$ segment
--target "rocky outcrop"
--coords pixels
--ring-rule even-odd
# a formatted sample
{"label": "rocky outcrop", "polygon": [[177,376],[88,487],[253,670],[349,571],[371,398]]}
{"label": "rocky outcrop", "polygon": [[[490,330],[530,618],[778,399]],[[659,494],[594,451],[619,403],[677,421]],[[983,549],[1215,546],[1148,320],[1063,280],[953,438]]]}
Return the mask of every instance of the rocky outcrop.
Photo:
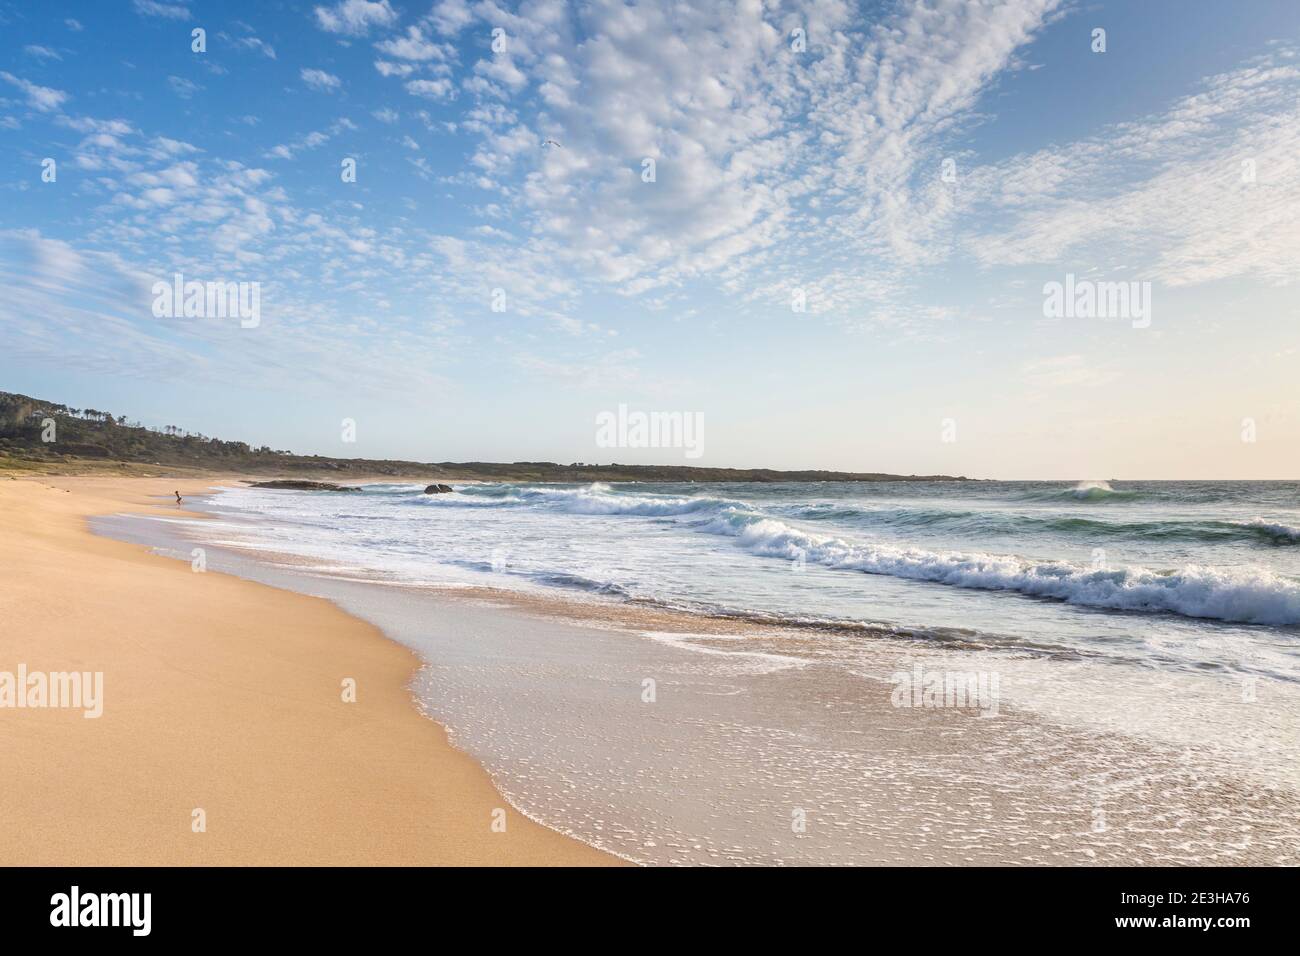
{"label": "rocky outcrop", "polygon": [[427,494],[432,494],[449,493],[454,491],[453,487],[443,484],[431,484],[425,488],[424,493]]}
{"label": "rocky outcrop", "polygon": [[350,486],[344,486],[332,483],[297,479],[289,480],[283,479],[257,482],[252,483],[252,487],[291,490],[314,490],[348,492],[358,492],[362,490],[358,487]]}

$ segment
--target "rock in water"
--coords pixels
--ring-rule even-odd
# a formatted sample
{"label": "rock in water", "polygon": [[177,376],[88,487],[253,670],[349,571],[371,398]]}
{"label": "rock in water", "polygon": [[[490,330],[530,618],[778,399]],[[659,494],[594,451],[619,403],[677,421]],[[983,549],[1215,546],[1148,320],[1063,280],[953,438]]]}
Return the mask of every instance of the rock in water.
{"label": "rock in water", "polygon": [[256,482],[252,483],[252,487],[294,490],[314,490],[352,492],[362,491],[359,487],[351,486],[344,486],[327,482],[322,482],[306,480],[280,480]]}
{"label": "rock in water", "polygon": [[455,490],[450,486],[442,484],[431,484],[425,488],[424,493],[429,494],[449,493]]}

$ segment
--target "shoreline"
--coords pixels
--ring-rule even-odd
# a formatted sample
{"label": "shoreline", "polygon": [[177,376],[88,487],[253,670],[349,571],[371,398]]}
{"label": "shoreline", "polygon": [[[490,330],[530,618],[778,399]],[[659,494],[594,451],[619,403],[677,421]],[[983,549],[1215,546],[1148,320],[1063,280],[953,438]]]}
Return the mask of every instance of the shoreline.
{"label": "shoreline", "polygon": [[[44,584],[68,574],[108,613],[89,614],[97,628],[117,615],[137,616],[166,589],[167,620],[224,619],[220,649],[178,641],[155,614],[139,627],[151,637],[122,652],[138,666],[141,643],[160,644],[169,668],[217,676],[220,694],[248,704],[246,667],[274,666],[311,680],[288,701],[245,715],[211,706],[206,726],[186,711],[203,696],[178,688],[154,708],[167,714],[139,731],[153,760],[131,796],[98,811],[97,835],[131,821],[147,788],[173,785],[160,752],[195,763],[167,734],[209,732],[201,751],[232,762],[230,741],[255,740],[259,749],[235,771],[240,781],[265,773],[294,796],[275,802],[228,785],[221,817],[242,816],[245,836],[274,817],[277,833],[256,848],[269,856],[195,854],[186,818],[151,855],[98,846],[105,862],[527,863],[808,864],[940,865],[1277,863],[1296,859],[1297,842],[1284,822],[1300,811],[1294,764],[1260,778],[1222,763],[1225,751],[1210,729],[1233,702],[1211,698],[1202,679],[1098,685],[1086,661],[1027,659],[899,641],[898,636],[791,629],[670,609],[478,587],[436,587],[333,574],[312,559],[245,551],[202,531],[213,513],[177,509],[170,491],[199,495],[240,478],[222,474],[194,482],[74,478],[28,482],[27,498],[60,530],[61,548]],[[926,666],[1001,671],[1004,704],[998,714],[900,708],[890,698],[889,674],[914,658]],[[12,794],[0,795],[0,815],[34,824],[22,857],[19,834],[0,840],[0,860],[82,861],[70,847],[59,857],[41,843],[67,811],[24,792],[26,807]],[[322,781],[314,765],[283,766],[287,749],[266,744],[289,731],[327,738],[318,753],[345,762],[360,747],[384,771]],[[308,835],[290,856],[275,843],[303,812],[292,800],[326,782],[352,800],[386,786],[385,797],[330,817],[317,791]],[[29,550],[5,539],[0,564],[7,577],[60,541],[10,520],[19,482],[0,480],[0,516]],[[84,740],[105,721],[46,710],[54,744],[78,743],[66,760],[81,778],[94,777]],[[1283,687],[1261,685],[1262,718],[1285,725],[1296,696]],[[337,705],[339,660],[355,675],[369,674],[357,660],[387,670],[363,677],[359,704]],[[338,719],[340,709],[373,705],[379,694],[389,728]],[[411,841],[420,813],[446,816],[435,847]],[[1223,843],[1214,822],[1226,812],[1239,819],[1243,842]],[[290,638],[273,627],[242,631],[250,617],[281,615]],[[429,790],[451,765],[466,778],[446,785],[436,809]],[[510,836],[488,833],[486,813],[504,807]],[[653,708],[638,697],[647,674],[659,681],[660,698]],[[83,791],[123,785],[106,766]],[[188,555],[203,545],[210,572],[192,574]],[[1172,829],[1151,830],[1150,808],[1159,804]],[[115,716],[115,674],[108,672],[105,716]],[[74,668],[27,653],[12,663]],[[380,833],[398,830],[380,846],[364,838],[376,821]],[[1165,714],[1169,694],[1199,705]],[[293,721],[308,689],[314,719]],[[88,644],[82,633],[78,669],[92,669]],[[22,763],[38,762],[48,749],[30,748]],[[1294,737],[1283,725],[1260,742]],[[794,810],[809,828],[791,836]],[[848,648],[856,654],[849,666],[832,658]],[[1136,733],[1137,713],[1157,721]],[[406,772],[396,787],[387,778],[395,766]],[[182,526],[148,519],[182,517]],[[1108,829],[1093,831],[1099,812]]]}
{"label": "shoreline", "polygon": [[[899,642],[896,635],[799,630],[574,596],[372,579],[357,566],[332,574],[328,562],[258,549],[247,551],[228,541],[211,549],[236,563],[232,573],[329,599],[426,659],[416,691],[422,705],[531,818],[637,863],[1085,864],[1277,862],[1295,858],[1296,840],[1282,822],[1297,811],[1295,770],[1268,742],[1294,738],[1285,726],[1296,696],[1285,687],[1261,684],[1262,718],[1272,728],[1250,755],[1216,724],[1236,706],[1215,679],[1183,675],[1156,679],[1095,668],[1085,660],[1041,659]],[[989,721],[961,711],[900,709],[890,699],[890,674],[915,658],[929,667],[1001,672],[1004,707]],[[172,530],[153,521],[154,528],[99,529],[183,555],[206,540],[202,523]],[[1249,837],[1241,844],[1220,842],[1213,821],[1225,812],[1238,816]],[[637,700],[645,676],[655,676],[662,694],[653,708]],[[1148,813],[1158,804],[1175,827],[1152,832]],[[790,837],[791,809],[807,812],[809,831]],[[1254,768],[1222,762],[1235,756],[1268,759]],[[856,657],[849,665],[830,659],[847,649]],[[1198,704],[1169,710],[1169,696]],[[1101,812],[1109,829],[1093,832]]]}
{"label": "shoreline", "polygon": [[[0,610],[9,624],[0,647],[4,670],[103,672],[103,715],[91,720],[72,709],[0,709],[13,732],[0,736],[0,761],[18,770],[0,794],[0,863],[15,865],[618,865],[620,860],[530,820],[504,799],[483,767],[451,743],[445,728],[422,714],[411,694],[421,659],[376,628],[324,600],[211,571],[201,574],[147,549],[93,534],[89,519],[110,513],[178,514],[170,492],[195,495],[233,474],[199,478],[59,477],[40,475],[0,481],[0,571],[6,580]],[[355,702],[344,702],[343,679],[355,680]]]}

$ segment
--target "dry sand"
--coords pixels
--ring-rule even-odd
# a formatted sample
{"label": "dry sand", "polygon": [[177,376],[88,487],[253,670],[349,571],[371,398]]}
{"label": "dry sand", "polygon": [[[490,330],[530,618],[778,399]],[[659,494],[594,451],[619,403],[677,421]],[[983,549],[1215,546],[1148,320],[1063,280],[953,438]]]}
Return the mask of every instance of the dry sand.
{"label": "dry sand", "polygon": [[[0,481],[0,671],[103,671],[103,716],[87,720],[80,709],[0,709],[0,865],[342,864],[601,865],[620,861],[526,819],[509,807],[479,764],[449,744],[441,727],[416,713],[407,686],[419,660],[376,630],[326,602],[213,572],[195,573],[186,564],[89,533],[86,516],[124,511],[179,512],[171,493],[201,494],[209,483],[191,478],[45,478]],[[357,702],[343,702],[343,679],[356,679]],[[505,809],[506,832],[493,832],[493,810]],[[194,810],[204,811],[207,832],[193,832]]]}

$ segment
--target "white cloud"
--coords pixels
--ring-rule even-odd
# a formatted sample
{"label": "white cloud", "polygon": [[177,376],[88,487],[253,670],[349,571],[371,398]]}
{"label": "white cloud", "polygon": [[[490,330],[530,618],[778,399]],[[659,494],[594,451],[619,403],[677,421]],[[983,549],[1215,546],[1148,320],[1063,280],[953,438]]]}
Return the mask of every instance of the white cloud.
{"label": "white cloud", "polygon": [[434,177],[434,170],[423,156],[417,157],[407,157],[407,161],[416,171],[416,175],[425,180],[430,182]]}
{"label": "white cloud", "polygon": [[412,80],[405,83],[406,88],[411,94],[429,99],[440,100],[449,98],[454,91],[451,81],[445,78],[434,80]]}
{"label": "white cloud", "polygon": [[163,136],[153,138],[152,145],[152,155],[160,159],[187,155],[200,152],[198,148],[188,143]]}
{"label": "white cloud", "polygon": [[375,43],[376,48],[386,55],[400,59],[417,61],[446,60],[452,52],[426,38],[418,26],[410,26],[406,35]]}
{"label": "white cloud", "polygon": [[[739,311],[789,305],[802,292],[808,312],[847,328],[948,329],[963,313],[916,293],[928,267],[960,261],[991,270],[1120,260],[1169,285],[1239,275],[1281,283],[1300,276],[1300,74],[1282,56],[1210,80],[1157,116],[983,166],[966,132],[991,104],[987,95],[1054,13],[1053,2],[895,4],[868,22],[856,7],[836,1],[677,5],[531,2],[526,17],[486,2],[442,2],[419,25],[376,42],[379,73],[401,78],[408,94],[444,103],[457,97],[467,105],[456,111],[408,100],[402,116],[386,106],[370,114],[382,124],[406,121],[422,142],[448,146],[468,162],[430,164],[401,125],[381,137],[409,162],[391,168],[438,184],[412,193],[411,216],[389,231],[368,225],[360,194],[322,207],[330,216],[298,208],[288,198],[298,181],[279,162],[251,170],[165,137],[146,137],[123,120],[55,117],[82,136],[75,162],[94,173],[86,187],[104,191],[113,214],[93,232],[142,263],[183,250],[209,270],[256,268],[314,296],[382,288],[399,311],[404,291],[425,301],[478,303],[485,308],[487,289],[509,290],[510,314],[573,335],[605,334],[578,318],[583,296],[611,291],[660,303],[690,301],[693,285],[718,291]],[[1076,354],[1022,366],[1026,383],[1043,387],[1098,385],[1109,376]],[[343,37],[397,24],[387,3],[319,7]],[[421,230],[416,193],[446,195],[474,218],[442,236]],[[342,123],[289,138],[269,148],[266,159],[290,160],[352,128]],[[35,106],[56,111],[68,97],[3,73]],[[539,374],[582,382],[581,363],[519,362]],[[341,90],[340,79],[321,70],[302,69],[302,81],[315,89]],[[963,145],[954,185],[939,180],[941,160]],[[440,37],[455,35],[470,63],[440,73],[454,59]],[[813,46],[805,54],[790,50],[789,29],[804,25]],[[507,50],[491,54],[488,29],[499,24],[509,33]],[[1256,160],[1257,181],[1240,181],[1241,160]]]}
{"label": "white cloud", "polygon": [[[538,0],[517,15],[495,4],[437,3],[424,20],[376,42],[380,74],[401,77],[409,94],[443,103],[463,94],[474,101],[451,125],[425,117],[425,127],[470,134],[470,163],[453,182],[483,190],[510,230],[466,228],[465,238],[441,237],[424,257],[449,270],[448,286],[469,292],[493,271],[514,281],[524,263],[531,278],[521,308],[560,324],[582,290],[609,287],[630,296],[706,279],[745,302],[786,301],[795,285],[808,289],[813,311],[878,317],[881,322],[942,321],[949,313],[905,302],[909,266],[941,259],[953,249],[952,218],[961,210],[926,171],[940,156],[945,136],[1051,14],[1055,0],[1013,0],[990,7],[944,3],[935,8],[900,5],[871,23],[837,0],[806,7],[790,1],[687,8],[659,2],[578,7]],[[386,3],[338,3],[314,9],[321,28],[347,37],[396,26],[398,14]],[[498,27],[508,34],[505,51],[461,43],[460,49],[481,51],[456,80],[448,73],[456,51],[433,38]],[[289,159],[333,135],[319,131],[270,148],[268,158]],[[339,89],[342,81],[324,71],[303,69],[302,80],[317,89]],[[789,30],[804,25],[815,44],[806,54],[790,50]],[[417,175],[436,179],[430,164],[409,156]],[[655,162],[655,181],[643,181],[646,158]],[[106,165],[113,160],[102,148],[92,156]],[[542,149],[545,139],[559,139],[563,148]]]}
{"label": "white cloud", "polygon": [[30,106],[42,112],[51,112],[57,110],[70,98],[69,94],[63,91],[37,85],[25,79],[17,77],[7,72],[0,72],[0,78],[22,90],[26,95]]}
{"label": "white cloud", "polygon": [[144,16],[150,16],[176,20],[189,19],[191,14],[186,4],[157,2],[157,0],[133,0],[133,6],[137,14]]}
{"label": "white cloud", "polygon": [[266,42],[255,36],[246,36],[233,39],[235,46],[255,51],[260,53],[270,59],[275,60],[277,57],[275,50]]}
{"label": "white cloud", "polygon": [[62,56],[54,49],[40,45],[32,44],[24,47],[24,52],[28,55],[43,60],[62,60]]}
{"label": "white cloud", "polygon": [[[927,169],[937,169],[944,136],[1052,14],[1057,0],[1014,0],[996,5],[942,4],[932,8],[902,4],[873,24],[846,3],[714,6],[596,5],[577,11],[547,3],[516,17],[493,6],[438,5],[430,18],[450,33],[464,28],[462,9],[507,32],[506,50],[481,56],[462,88],[479,99],[478,115],[468,114],[462,124],[480,137],[467,180],[505,195],[529,235],[524,244],[548,251],[554,269],[634,295],[707,277],[731,291],[749,291],[775,274],[834,293],[835,307],[876,313],[907,289],[899,277],[912,264],[943,259],[953,243],[946,219],[951,204]],[[791,50],[788,31],[802,25],[815,43],[805,54]],[[894,315],[925,316],[924,310],[897,308]],[[494,98],[510,108],[494,116],[489,107]],[[541,149],[544,139],[560,140],[562,149]],[[647,159],[654,162],[654,180],[646,182]],[[499,249],[483,248],[481,256],[503,255]]]}
{"label": "white cloud", "polygon": [[416,67],[408,63],[395,63],[388,61],[380,60],[376,60],[374,65],[377,71],[384,76],[407,76],[415,72]]}
{"label": "white cloud", "polygon": [[428,17],[440,34],[454,35],[460,32],[474,20],[474,15],[470,10],[466,0],[437,0]]}
{"label": "white cloud", "polygon": [[397,21],[398,15],[387,0],[343,0],[332,7],[318,6],[313,9],[319,27],[329,32],[352,36],[364,36],[373,27],[389,27]]}
{"label": "white cloud", "polygon": [[107,133],[114,136],[126,136],[136,132],[135,128],[127,121],[121,119],[101,120],[90,117],[72,117],[64,115],[56,118],[56,122],[83,134],[100,133]]}
{"label": "white cloud", "polygon": [[196,93],[203,89],[200,85],[186,78],[175,76],[168,76],[167,81],[174,93],[178,96],[184,99],[189,99]]}
{"label": "white cloud", "polygon": [[[991,267],[1049,262],[1086,268],[1126,261],[1130,276],[1176,285],[1242,275],[1284,284],[1300,277],[1300,75],[1289,50],[1215,78],[1165,112],[1074,142],[981,167],[976,156],[960,156],[957,184],[940,179],[941,162],[954,154],[953,136],[977,120],[980,100],[1057,11],[1055,0],[1016,0],[994,5],[902,6],[872,26],[845,4],[821,4],[810,20],[806,9],[741,4],[729,12],[663,6],[540,8],[518,19],[490,6],[475,7],[484,28],[503,23],[509,38],[505,53],[483,55],[462,87],[478,100],[459,122],[479,138],[469,171],[458,179],[503,196],[524,236],[512,244],[470,245],[469,263],[547,248],[553,272],[636,295],[705,278],[747,301],[785,303],[796,286],[808,295],[809,309],[853,323],[932,325],[953,319],[955,310],[915,299],[917,271],[965,256]],[[805,56],[791,55],[787,35],[792,24],[805,25],[815,44]],[[407,88],[436,98],[449,88],[415,80]],[[1258,180],[1244,184],[1240,171],[1252,159]],[[655,182],[643,182],[644,159],[655,161]],[[564,143],[562,150],[539,148],[550,137]]]}
{"label": "white cloud", "polygon": [[[1286,53],[1206,80],[1203,90],[1177,101],[1164,113],[1106,129],[1097,135],[972,171],[970,212],[995,221],[970,229],[964,243],[979,261],[990,266],[1021,266],[1037,263],[1062,264],[1076,270],[1092,266],[1114,269],[1117,263],[1132,264],[1142,278],[1175,286],[1235,277],[1251,277],[1283,285],[1300,279],[1300,71]],[[1037,185],[1027,189],[1022,181],[1037,178]]]}
{"label": "white cloud", "polygon": [[284,159],[291,159],[302,150],[319,148],[341,132],[355,130],[355,126],[350,120],[340,119],[325,130],[313,131],[302,136],[290,143],[277,145],[266,153],[267,158]]}
{"label": "white cloud", "polygon": [[338,77],[319,69],[303,68],[300,72],[301,79],[309,86],[319,91],[331,91],[341,88],[341,81]]}

